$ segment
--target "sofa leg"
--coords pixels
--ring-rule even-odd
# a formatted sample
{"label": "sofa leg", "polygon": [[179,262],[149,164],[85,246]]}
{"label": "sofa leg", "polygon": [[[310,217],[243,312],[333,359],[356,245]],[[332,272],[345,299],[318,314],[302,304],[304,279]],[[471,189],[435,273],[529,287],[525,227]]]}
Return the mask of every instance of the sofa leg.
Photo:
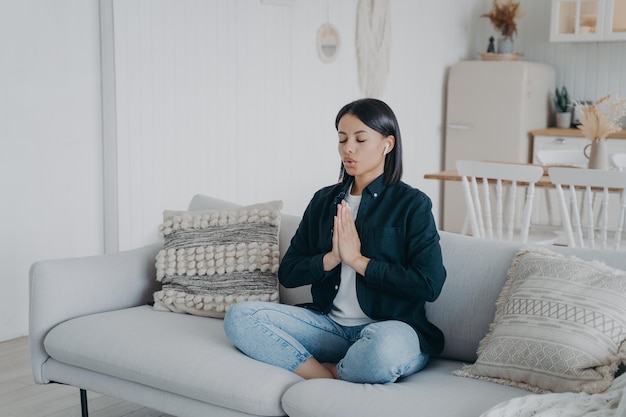
{"label": "sofa leg", "polygon": [[88,409],[87,394],[86,390],[82,389],[80,389],[81,410],[82,417],[88,417]]}

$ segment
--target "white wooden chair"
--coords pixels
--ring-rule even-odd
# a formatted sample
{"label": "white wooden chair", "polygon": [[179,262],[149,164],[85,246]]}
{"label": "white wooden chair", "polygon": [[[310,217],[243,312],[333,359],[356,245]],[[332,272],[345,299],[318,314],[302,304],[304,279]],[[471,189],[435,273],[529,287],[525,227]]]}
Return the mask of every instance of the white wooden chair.
{"label": "white wooden chair", "polygon": [[[490,239],[528,241],[531,216],[535,191],[535,184],[543,175],[543,168],[538,166],[461,160],[457,164],[457,171],[462,177],[462,184],[466,205],[466,220],[471,227],[472,236]],[[522,197],[523,202],[517,201],[519,188],[527,191]],[[495,193],[490,193],[490,183],[495,185]],[[481,186],[479,192],[479,182]]]}
{"label": "white wooden chair", "polygon": [[[572,247],[584,247],[608,249],[620,249],[624,224],[624,216],[626,212],[626,172],[557,167],[549,168],[549,174],[551,181],[555,184],[559,200],[563,229],[567,238],[568,245]],[[576,187],[583,190],[582,196],[577,192]],[[593,198],[594,193],[601,195],[601,198]],[[614,239],[609,243],[609,237],[612,233]],[[615,227],[609,229],[609,222]],[[611,194],[615,201],[611,202]],[[578,201],[581,196],[582,201]]]}
{"label": "white wooden chair", "polygon": [[[555,166],[573,166],[585,169],[588,165],[588,160],[582,149],[546,149],[537,151],[536,156],[537,162],[546,167]],[[545,205],[545,212],[540,211],[538,215],[544,221],[538,220],[543,227],[552,228],[553,230],[561,228],[560,219],[558,213],[558,201],[553,189],[545,188],[543,198],[537,198],[537,205]],[[540,214],[542,213],[547,214],[547,220]]]}
{"label": "white wooden chair", "polygon": [[623,171],[626,167],[626,153],[614,153],[610,155],[610,158],[612,165],[616,167],[619,171]]}

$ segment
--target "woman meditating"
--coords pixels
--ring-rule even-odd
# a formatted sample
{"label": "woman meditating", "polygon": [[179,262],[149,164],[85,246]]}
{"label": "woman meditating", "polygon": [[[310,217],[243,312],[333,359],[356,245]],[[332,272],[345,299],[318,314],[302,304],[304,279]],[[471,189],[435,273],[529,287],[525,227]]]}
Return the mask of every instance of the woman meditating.
{"label": "woman meditating", "polygon": [[361,383],[389,383],[424,369],[430,356],[442,352],[444,341],[443,333],[426,318],[425,303],[434,301],[440,294],[446,275],[442,260],[439,237],[431,210],[431,200],[424,193],[402,182],[402,145],[399,127],[394,113],[384,102],[374,99],[361,99],[345,105],[338,113],[335,123],[338,134],[338,149],[341,160],[340,182],[321,189],[313,197],[305,211],[300,224],[280,265],[278,273],[279,281],[288,288],[311,284],[312,303],[296,306],[265,302],[243,302],[232,305],[226,314],[224,326],[227,335],[236,347],[250,357],[291,371],[304,378],[332,378]]}

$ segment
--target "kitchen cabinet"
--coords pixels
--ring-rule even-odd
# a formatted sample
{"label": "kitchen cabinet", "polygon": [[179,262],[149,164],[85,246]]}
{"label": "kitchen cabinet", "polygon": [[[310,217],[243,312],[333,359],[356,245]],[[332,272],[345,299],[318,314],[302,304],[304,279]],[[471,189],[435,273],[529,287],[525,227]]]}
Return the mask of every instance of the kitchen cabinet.
{"label": "kitchen cabinet", "polygon": [[[531,132],[532,163],[538,163],[536,155],[539,150],[552,149],[579,149],[582,153],[585,146],[591,142],[584,137],[579,129],[574,129],[549,128],[547,129],[536,130]],[[626,152],[626,130],[622,131],[611,135],[607,138],[609,153]]]}
{"label": "kitchen cabinet", "polygon": [[551,24],[550,33],[550,41],[555,42],[613,41],[626,41],[626,0],[552,0]]}

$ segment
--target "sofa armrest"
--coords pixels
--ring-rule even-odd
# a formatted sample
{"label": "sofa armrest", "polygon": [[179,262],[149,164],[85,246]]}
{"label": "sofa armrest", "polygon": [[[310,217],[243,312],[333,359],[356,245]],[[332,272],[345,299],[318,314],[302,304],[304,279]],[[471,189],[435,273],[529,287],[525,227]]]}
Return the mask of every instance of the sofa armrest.
{"label": "sofa armrest", "polygon": [[40,261],[33,264],[30,269],[29,343],[33,375],[37,383],[49,383],[42,376],[41,367],[48,358],[43,342],[48,332],[57,325],[70,319],[86,315],[131,307],[144,304],[152,299],[152,294],[157,287],[155,267],[155,257],[163,244],[155,244],[136,249],[110,254],[78,258]]}

